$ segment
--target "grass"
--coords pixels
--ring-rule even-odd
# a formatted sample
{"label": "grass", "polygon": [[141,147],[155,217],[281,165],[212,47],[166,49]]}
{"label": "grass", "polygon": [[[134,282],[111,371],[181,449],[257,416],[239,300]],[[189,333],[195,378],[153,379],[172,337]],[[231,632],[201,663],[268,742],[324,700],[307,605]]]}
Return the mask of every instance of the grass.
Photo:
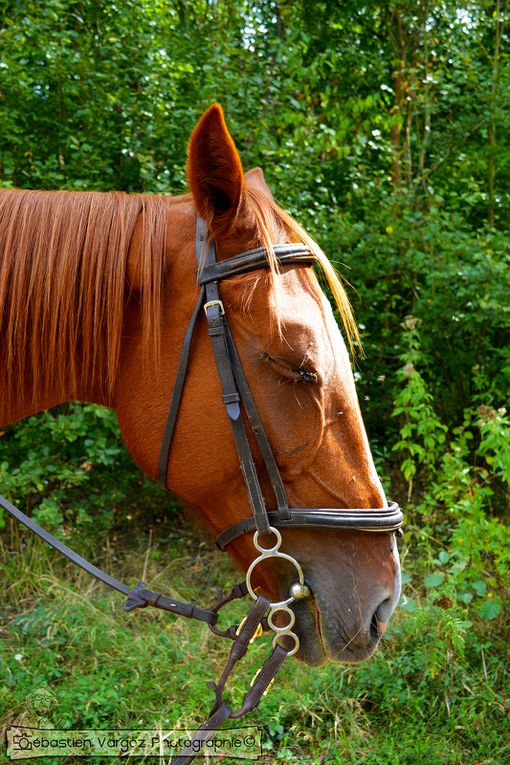
{"label": "grass", "polygon": [[[500,765],[510,761],[508,738],[509,687],[504,662],[503,624],[491,624],[492,638],[487,641],[487,622],[468,631],[449,611],[429,603],[413,592],[417,610],[399,609],[381,649],[371,662],[355,667],[332,665],[316,670],[288,659],[268,696],[243,725],[259,725],[262,731],[263,763],[308,763],[312,765]],[[26,713],[26,699],[41,684],[53,690],[58,702],[50,720],[60,728],[171,728],[177,725],[196,726],[205,718],[213,695],[205,681],[219,677],[229,647],[203,625],[151,609],[127,614],[122,609],[123,599],[66,562],[38,540],[26,536],[23,541],[5,533],[1,559],[2,587],[0,725],[4,730]],[[94,559],[123,581],[133,583],[141,578],[167,595],[208,605],[215,600],[215,586],[229,587],[238,579],[227,560],[180,518],[175,528],[159,527],[157,536],[139,531],[96,550]],[[258,640],[232,679],[229,701],[236,706],[268,650],[268,639]],[[237,621],[247,606],[238,603],[229,605],[229,621]],[[44,765],[84,762],[78,758],[39,758]],[[229,756],[210,760],[230,765],[240,761]],[[94,758],[95,765],[111,765],[112,758]],[[6,759],[3,742],[0,757]]]}

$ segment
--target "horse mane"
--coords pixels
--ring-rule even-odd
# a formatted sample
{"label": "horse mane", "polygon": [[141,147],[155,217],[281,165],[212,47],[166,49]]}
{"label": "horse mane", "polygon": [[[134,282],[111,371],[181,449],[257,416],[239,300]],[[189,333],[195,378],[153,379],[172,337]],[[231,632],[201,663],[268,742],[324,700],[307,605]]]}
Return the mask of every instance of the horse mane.
{"label": "horse mane", "polygon": [[[340,278],[336,270],[318,244],[292,216],[276,203],[274,199],[258,189],[248,187],[246,191],[249,198],[250,211],[255,218],[259,240],[266,249],[270,268],[270,274],[277,294],[277,283],[275,277],[280,266],[271,245],[292,241],[306,243],[319,263],[335,301],[352,356],[355,356],[356,346],[362,351],[362,344],[358,329],[349,300]],[[274,224],[275,220],[279,224],[280,234],[277,241],[274,236]]]}
{"label": "horse mane", "polygon": [[[24,391],[29,400],[45,394],[49,382],[71,396],[88,385],[98,386],[106,397],[113,390],[119,361],[126,297],[129,293],[127,262],[135,226],[141,225],[137,270],[137,288],[140,292],[143,344],[148,359],[159,359],[161,306],[168,213],[172,197],[111,192],[37,191],[2,189],[0,193],[0,336],[3,352],[0,368],[0,410],[5,410]],[[298,223],[266,194],[254,189],[247,189],[250,210],[254,216],[258,238],[267,251],[271,279],[277,288],[278,263],[271,245],[280,241],[301,241],[307,244],[317,257],[337,304],[351,349],[359,336],[346,293],[335,270],[321,249]],[[280,236],[275,239],[275,223]]]}
{"label": "horse mane", "polygon": [[159,346],[159,321],[169,197],[137,194],[57,191],[36,191],[5,189],[0,191],[0,335],[3,351],[0,369],[0,409],[7,407],[24,389],[29,397],[44,394],[49,379],[53,388],[57,383],[67,395],[76,392],[80,383],[100,384],[106,394],[113,389],[119,357],[127,286],[127,260],[135,226],[139,220],[141,227],[139,266],[143,332],[146,348]]}

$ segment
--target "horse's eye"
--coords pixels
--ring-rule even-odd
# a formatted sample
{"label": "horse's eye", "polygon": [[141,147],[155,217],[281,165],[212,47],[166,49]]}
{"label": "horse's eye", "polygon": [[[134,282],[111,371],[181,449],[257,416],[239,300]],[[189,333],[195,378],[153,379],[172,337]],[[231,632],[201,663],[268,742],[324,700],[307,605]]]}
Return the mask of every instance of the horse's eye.
{"label": "horse's eye", "polygon": [[266,352],[262,352],[260,355],[261,360],[267,363],[281,376],[296,383],[316,383],[318,379],[317,374],[308,366],[303,366],[296,368],[294,368],[273,358]]}
{"label": "horse's eye", "polygon": [[302,367],[296,370],[300,376],[302,382],[309,383],[317,383],[317,374],[312,370],[308,367]]}

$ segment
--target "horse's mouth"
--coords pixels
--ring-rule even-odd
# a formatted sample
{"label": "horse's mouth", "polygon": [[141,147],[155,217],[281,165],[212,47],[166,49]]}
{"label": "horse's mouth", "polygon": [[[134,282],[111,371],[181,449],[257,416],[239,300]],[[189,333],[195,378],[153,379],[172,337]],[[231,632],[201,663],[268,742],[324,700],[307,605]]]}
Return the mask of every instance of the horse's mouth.
{"label": "horse's mouth", "polygon": [[[320,666],[328,662],[357,663],[368,660],[375,652],[400,596],[400,571],[397,553],[386,563],[383,572],[387,575],[379,579],[356,577],[347,566],[342,568],[343,559],[340,557],[334,570],[324,565],[316,566],[306,560],[304,583],[309,590],[309,597],[305,596],[298,590],[295,600],[289,606],[295,614],[295,621],[292,628],[300,643],[296,658],[311,666]],[[273,586],[265,588],[273,601],[282,601],[291,593],[295,583],[295,571],[286,571],[286,576],[278,581],[275,576],[271,577]],[[291,651],[295,644],[291,639],[281,636],[280,642]],[[285,620],[279,626],[284,626]]]}
{"label": "horse's mouth", "polygon": [[296,615],[296,621],[293,629],[299,637],[300,647],[296,655],[299,660],[311,666],[320,666],[328,662],[357,663],[370,659],[376,649],[385,627],[373,614],[367,629],[360,629],[349,632],[336,613],[334,620],[328,619],[327,608],[321,608],[320,602],[315,597],[307,600],[295,602],[291,606]]}

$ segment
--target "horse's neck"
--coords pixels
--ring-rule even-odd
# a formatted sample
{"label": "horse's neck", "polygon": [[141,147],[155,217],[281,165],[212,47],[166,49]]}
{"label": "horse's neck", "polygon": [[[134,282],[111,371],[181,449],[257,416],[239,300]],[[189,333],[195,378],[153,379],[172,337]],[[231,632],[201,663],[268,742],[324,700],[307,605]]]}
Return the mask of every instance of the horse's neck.
{"label": "horse's neck", "polygon": [[[84,400],[107,404],[112,384],[122,329],[125,294],[125,280],[130,241],[143,203],[137,196],[73,192],[41,192],[2,190],[0,198],[0,424],[7,424],[69,400]],[[156,206],[149,203],[152,218],[157,214]]]}
{"label": "horse's neck", "polygon": [[86,391],[66,394],[61,391],[55,391],[40,397],[35,397],[30,400],[19,400],[8,406],[0,406],[0,425],[8,425],[23,420],[32,415],[57,406],[70,401],[81,401],[100,404],[106,406],[111,406],[111,401],[101,393],[99,389],[95,390],[89,387]]}

